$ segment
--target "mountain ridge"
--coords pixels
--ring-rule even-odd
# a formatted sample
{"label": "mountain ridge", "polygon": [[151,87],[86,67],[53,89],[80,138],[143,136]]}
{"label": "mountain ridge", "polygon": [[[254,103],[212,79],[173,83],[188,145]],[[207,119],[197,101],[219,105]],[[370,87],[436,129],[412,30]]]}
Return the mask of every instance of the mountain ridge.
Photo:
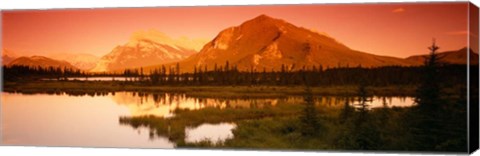
{"label": "mountain ridge", "polygon": [[[183,60],[178,62],[181,67],[182,72],[192,72],[195,68],[206,66],[211,68],[216,65],[224,65],[227,61],[232,65],[237,66],[239,70],[251,70],[249,69],[261,70],[265,68],[268,70],[280,70],[282,65],[293,66],[296,70],[305,66],[309,67],[314,66],[332,67],[339,66],[357,66],[370,67],[390,65],[410,65],[411,61],[393,57],[375,55],[359,51],[353,50],[331,37],[312,31],[308,29],[296,26],[280,19],[276,19],[266,15],[261,15],[249,20],[248,20],[237,26],[230,27],[223,30],[212,40],[205,45],[201,51]],[[168,67],[177,63],[166,64]],[[155,66],[151,66],[147,69],[155,68]]]}
{"label": "mountain ridge", "polygon": [[61,60],[57,60],[53,59],[43,56],[34,55],[29,57],[25,56],[19,57],[14,60],[13,60],[6,66],[13,66],[17,65],[35,67],[42,67],[46,68],[47,67],[62,68],[67,68],[77,70],[79,69],[77,68],[66,61]]}
{"label": "mountain ridge", "polygon": [[79,69],[86,71],[88,71],[94,68],[99,60],[100,58],[94,55],[85,53],[58,53],[54,54],[51,54],[47,57],[58,60],[63,60],[70,63],[72,65]]}
{"label": "mountain ridge", "polygon": [[163,33],[151,30],[146,32],[137,32],[133,33],[129,41],[122,45],[117,46],[109,53],[100,58],[96,66],[90,71],[95,72],[100,72],[121,70],[131,68],[136,68],[140,67],[173,62],[184,59],[193,54],[198,52],[194,50],[199,46],[196,41],[183,38],[176,40],[171,38]]}
{"label": "mountain ridge", "polygon": [[2,65],[6,65],[18,57],[19,56],[15,53],[11,51],[6,49],[2,49]]}
{"label": "mountain ridge", "polygon": [[[441,52],[437,53],[439,58],[439,61],[443,63],[450,64],[467,64],[467,60],[468,56],[467,55],[469,55],[470,59],[470,64],[479,64],[479,54],[473,52],[473,50],[466,47],[465,47],[458,50],[454,50]],[[414,62],[414,65],[423,65],[426,57],[429,55],[427,54],[423,55],[416,55],[410,56],[404,59]],[[468,50],[468,54],[467,53]]]}

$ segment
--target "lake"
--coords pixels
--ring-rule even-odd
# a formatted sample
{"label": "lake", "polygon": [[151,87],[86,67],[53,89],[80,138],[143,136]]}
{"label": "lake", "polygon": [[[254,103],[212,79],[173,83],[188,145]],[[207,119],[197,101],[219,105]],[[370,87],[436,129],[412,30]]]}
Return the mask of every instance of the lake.
{"label": "lake", "polygon": [[[175,110],[181,109],[186,110],[196,110],[208,107],[225,108],[245,108],[274,106],[279,103],[294,104],[300,104],[304,101],[302,96],[291,96],[275,98],[256,98],[250,99],[246,98],[236,99],[188,97],[184,94],[162,93],[150,94],[131,92],[118,92],[105,94],[76,96],[65,94],[27,94],[2,92],[1,115],[1,123],[2,145],[56,146],[117,147],[152,148],[174,148],[175,144],[165,137],[150,135],[148,127],[140,127],[136,128],[119,123],[119,118],[151,115],[164,118],[175,117]],[[217,142],[234,137],[231,131],[236,128],[235,123],[204,123],[198,126],[185,128],[186,142],[195,142],[207,139]],[[369,109],[385,107],[409,107],[414,103],[412,97],[374,97],[369,104]],[[317,96],[314,100],[317,106],[334,107],[342,107],[347,99],[353,103],[353,98],[328,96],[322,97]]]}
{"label": "lake", "polygon": [[[140,77],[67,77],[65,78],[61,78],[62,80],[75,81],[136,81],[140,80]],[[45,78],[41,80],[48,81],[58,81],[58,79],[54,78]],[[148,78],[147,76],[146,78]]]}

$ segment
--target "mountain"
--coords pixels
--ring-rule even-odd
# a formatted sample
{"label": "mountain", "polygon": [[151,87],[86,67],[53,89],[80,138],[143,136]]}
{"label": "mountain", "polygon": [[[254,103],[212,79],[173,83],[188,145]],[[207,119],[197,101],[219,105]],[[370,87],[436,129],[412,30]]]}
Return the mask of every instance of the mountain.
{"label": "mountain", "polygon": [[59,68],[57,67],[64,68],[77,69],[76,67],[65,61],[57,60],[49,58],[42,56],[33,56],[29,57],[20,57],[12,61],[7,65],[9,66],[20,65],[24,66],[39,67],[37,66],[44,67],[52,67]]}
{"label": "mountain", "polygon": [[2,52],[2,65],[6,65],[16,58],[18,57],[16,53],[13,52],[6,49],[3,49]]}
{"label": "mountain", "polygon": [[83,70],[88,71],[94,68],[99,60],[100,58],[94,55],[82,53],[73,54],[69,53],[59,53],[55,54],[49,55],[49,57],[58,60],[63,60],[68,62],[79,69]]}
{"label": "mountain", "polygon": [[[472,50],[465,47],[459,50],[455,51],[450,51],[442,52],[438,53],[438,57],[440,58],[440,62],[450,64],[467,64],[467,59],[468,53],[470,56],[470,63],[473,64],[479,64],[479,54],[473,52]],[[415,65],[421,65],[424,63],[425,59],[428,55],[414,55],[416,56],[411,56],[406,58],[406,60],[413,62],[414,62]]]}
{"label": "mountain", "polygon": [[215,65],[222,66],[228,61],[231,66],[236,65],[239,70],[248,70],[252,68],[259,70],[280,70],[283,64],[289,68],[295,70],[306,66],[311,68],[313,65],[327,67],[350,66],[358,66],[369,67],[391,65],[410,65],[411,63],[407,60],[392,57],[380,56],[358,51],[351,49],[333,38],[323,34],[315,32],[305,28],[295,26],[282,20],[273,18],[266,15],[261,15],[253,19],[247,21],[238,26],[228,28],[222,31],[211,41],[206,44],[200,52],[184,60],[179,62],[182,72],[189,72],[193,71],[194,67],[202,67],[206,66],[211,70]]}
{"label": "mountain", "polygon": [[157,31],[151,30],[149,31],[143,31],[134,33],[131,37],[130,41],[122,46],[118,46],[109,53],[101,58],[95,67],[90,71],[95,72],[99,72],[120,70],[128,68],[133,68],[173,62],[184,59],[193,54],[197,53],[199,49],[207,42],[200,39],[189,39],[185,37],[177,39],[173,39],[166,35]]}

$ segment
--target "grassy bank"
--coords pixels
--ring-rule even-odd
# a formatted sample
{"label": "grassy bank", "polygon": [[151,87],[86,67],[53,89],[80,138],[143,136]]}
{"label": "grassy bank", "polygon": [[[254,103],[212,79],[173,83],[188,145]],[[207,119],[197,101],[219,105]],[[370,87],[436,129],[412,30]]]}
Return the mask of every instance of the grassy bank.
{"label": "grassy bank", "polygon": [[171,118],[166,118],[151,116],[127,117],[121,117],[118,121],[122,124],[129,125],[135,128],[142,126],[150,128],[150,136],[160,136],[165,137],[174,142],[180,147],[184,146],[188,146],[188,144],[184,142],[185,137],[185,127],[196,127],[203,123],[212,123],[233,122],[253,120],[267,118],[274,118],[280,116],[285,117],[296,116],[303,106],[299,105],[285,104],[280,104],[274,107],[252,108],[239,109],[233,108],[219,109],[221,108],[209,107],[198,110],[187,110],[177,109],[175,112],[175,116]]}
{"label": "grassy bank", "polygon": [[[136,83],[114,82],[98,82],[70,81],[37,81],[33,82],[8,82],[4,83],[4,91],[9,92],[32,93],[55,93],[64,92],[72,94],[85,94],[103,92],[110,92],[127,91],[153,93],[163,92],[178,93],[183,93],[189,96],[202,97],[249,98],[262,97],[280,97],[290,95],[303,95],[305,91],[305,87],[301,86],[158,86]],[[368,91],[374,95],[381,96],[409,96],[414,95],[416,86],[389,86],[387,87],[367,87]],[[315,95],[355,95],[357,86],[327,86],[323,87],[312,87],[312,93]]]}
{"label": "grassy bank", "polygon": [[[344,109],[323,108],[317,107],[318,120],[317,124],[321,126],[314,134],[310,135],[301,134],[305,126],[300,118],[304,112],[304,105],[300,104],[280,104],[274,107],[260,108],[230,109],[208,108],[197,110],[180,110],[176,112],[176,116],[171,118],[164,118],[151,116],[135,117],[123,117],[118,120],[122,124],[129,125],[135,128],[141,126],[149,128],[151,137],[164,137],[175,143],[177,148],[215,148],[238,149],[259,149],[263,150],[270,149],[297,150],[301,149],[306,150],[357,150],[362,149],[362,144],[357,143],[365,141],[369,142],[369,147],[364,149],[389,150],[404,150],[406,144],[408,144],[404,138],[409,134],[405,133],[404,115],[410,108],[379,109],[369,112],[369,119],[365,121],[360,121],[361,117],[360,112],[348,112]],[[186,135],[185,131],[186,127],[196,127],[203,123],[209,123],[214,124],[224,122],[235,123],[237,126],[232,132],[235,137],[226,140],[222,142],[215,142],[211,140],[204,140],[197,142],[185,142]]]}
{"label": "grassy bank", "polygon": [[[367,112],[357,111],[350,107],[338,108],[317,107],[315,111],[317,115],[317,123],[318,127],[314,134],[303,134],[304,130],[310,127],[301,118],[305,112],[304,104],[280,104],[274,107],[237,109],[231,108],[224,109],[216,108],[206,108],[198,110],[177,110],[174,117],[166,118],[151,116],[129,117],[120,117],[119,123],[137,128],[141,126],[149,128],[151,137],[164,137],[175,143],[177,148],[221,148],[225,149],[294,150],[372,150],[395,151],[411,150],[418,145],[411,142],[413,139],[408,127],[412,114],[412,108],[379,108]],[[186,142],[186,127],[195,127],[205,123],[215,124],[224,122],[235,123],[236,127],[232,131],[234,137],[220,142],[207,139],[195,142]],[[467,133],[462,131],[460,132],[452,132],[445,144],[440,146],[436,149],[421,149],[421,151],[462,151],[466,145],[462,135]],[[463,125],[459,122],[445,122],[455,126]],[[432,134],[422,134],[427,136]]]}

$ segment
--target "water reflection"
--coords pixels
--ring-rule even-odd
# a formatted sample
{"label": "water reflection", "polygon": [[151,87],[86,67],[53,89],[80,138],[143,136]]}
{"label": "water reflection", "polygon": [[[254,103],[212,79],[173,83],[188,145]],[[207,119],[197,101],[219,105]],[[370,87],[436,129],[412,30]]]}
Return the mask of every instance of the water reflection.
{"label": "water reflection", "polygon": [[[206,107],[225,108],[260,108],[274,106],[278,103],[289,104],[302,104],[304,101],[303,97],[299,96],[294,96],[274,98],[237,98],[233,99],[211,98],[204,98],[190,97],[183,94],[166,93],[150,94],[130,92],[118,92],[110,97],[118,104],[129,108],[132,116],[145,116],[152,115],[160,117],[171,117],[175,115],[174,112],[179,109],[184,110],[198,110]],[[414,105],[414,99],[411,97],[372,97],[371,101],[367,103],[370,109],[380,108],[385,107],[389,108],[394,107],[408,107]],[[356,98],[352,97],[319,96],[314,98],[315,105],[320,106],[341,108],[346,101],[350,103],[355,103]]]}
{"label": "water reflection", "polygon": [[[76,81],[137,81],[141,79],[140,77],[68,77],[66,78],[61,78],[61,80]],[[60,79],[44,78],[43,81],[57,81]]]}
{"label": "water reflection", "polygon": [[212,124],[206,123],[196,127],[187,127],[185,130],[186,136],[185,141],[188,142],[193,143],[208,140],[215,143],[221,142],[233,137],[233,135],[232,131],[236,126],[235,124],[231,123],[226,123]]}
{"label": "water reflection", "polygon": [[146,128],[135,129],[131,127],[118,124],[118,116],[130,115],[128,109],[115,103],[109,96],[97,96],[93,97],[87,96],[51,95],[43,94],[39,94],[31,95],[7,93],[3,92],[1,97],[2,99],[1,108],[2,145],[19,145],[42,146],[79,146],[102,147],[122,147],[165,148],[173,148],[174,144],[165,138],[161,139],[149,140],[148,133],[137,133],[149,130]]}
{"label": "water reflection", "polygon": [[[55,92],[49,93],[47,92],[48,95],[42,94],[14,94],[17,96],[25,96],[30,95],[34,97],[38,95],[45,96],[52,95],[56,97],[64,97],[78,96],[78,98],[100,98],[109,98],[116,104],[128,108],[131,116],[145,116],[152,115],[160,117],[170,117],[174,116],[174,111],[178,109],[185,110],[198,110],[206,107],[227,108],[262,108],[268,106],[274,106],[278,103],[291,104],[300,104],[304,102],[303,96],[292,96],[273,98],[236,98],[232,99],[224,98],[202,98],[187,96],[186,94],[170,93],[154,93],[132,92]],[[385,107],[408,107],[414,105],[414,99],[411,97],[372,97],[372,100],[367,103],[370,109]],[[334,96],[316,96],[314,99],[315,105],[329,107],[342,107],[347,100],[350,103],[356,103],[356,97]],[[52,98],[50,102],[54,103],[58,103],[59,98]],[[2,93],[6,96],[13,95],[12,93]]]}
{"label": "water reflection", "polygon": [[[26,94],[2,92],[2,108],[1,112],[2,118],[2,144],[9,145],[32,145],[55,146],[83,146],[106,147],[144,147],[171,148],[175,146],[167,137],[153,137],[152,133],[148,127],[135,127],[119,124],[119,117],[154,116],[168,118],[174,117],[176,110],[196,110],[208,107],[223,108],[251,108],[274,107],[279,104],[303,104],[305,99],[301,96],[290,96],[274,98],[237,98],[233,99],[223,98],[199,98],[176,93],[149,93],[127,92],[93,92],[89,93],[81,92],[57,92],[46,94]],[[205,138],[212,141],[223,140],[231,136],[231,131],[236,125],[230,123],[212,124],[205,123],[197,127],[185,127],[185,142],[195,142]],[[412,97],[374,97],[369,104],[370,109],[385,107],[408,107],[414,103]],[[355,97],[323,96],[316,96],[314,99],[315,105],[319,106],[343,108],[346,101],[355,101]]]}
{"label": "water reflection", "polygon": [[111,97],[117,104],[122,105],[129,108],[132,116],[145,116],[152,115],[160,117],[170,117],[174,116],[173,112],[176,110],[196,110],[201,109],[206,107],[225,108],[253,108],[251,107],[261,108],[267,106],[275,106],[280,99],[226,99],[204,98],[189,97],[184,94],[165,93],[157,94],[150,94],[130,92],[117,92]]}

